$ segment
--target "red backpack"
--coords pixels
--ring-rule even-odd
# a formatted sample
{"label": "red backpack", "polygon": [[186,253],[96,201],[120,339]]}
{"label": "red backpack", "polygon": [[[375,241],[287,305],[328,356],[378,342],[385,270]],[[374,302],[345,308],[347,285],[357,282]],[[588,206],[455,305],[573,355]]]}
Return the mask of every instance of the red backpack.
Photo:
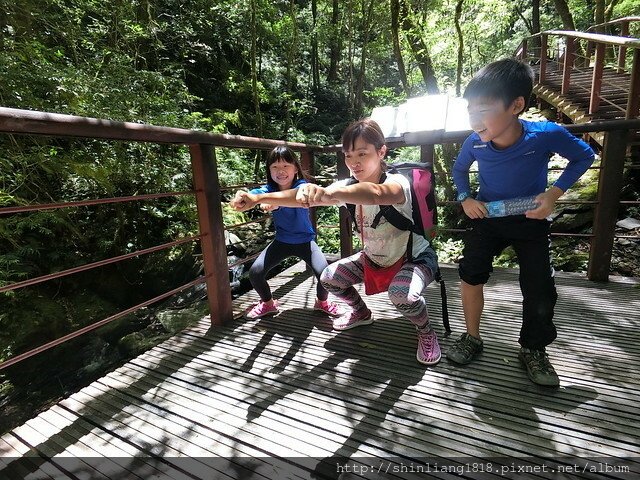
{"label": "red backpack", "polygon": [[[381,205],[380,210],[373,221],[371,227],[376,228],[382,217],[399,230],[408,230],[431,241],[435,236],[437,223],[436,186],[434,173],[431,163],[420,163],[404,162],[388,165],[387,171],[383,173],[378,183],[383,183],[386,178],[386,173],[400,174],[409,180],[412,204],[412,221],[402,215],[393,205]],[[445,337],[451,333],[448,314],[446,288],[439,267],[435,274],[435,281],[440,283],[443,324],[445,328]],[[355,218],[355,204],[345,204],[351,217],[354,227],[358,232],[358,227]],[[413,242],[410,234],[407,249],[407,258],[411,259]],[[359,182],[352,176],[347,183],[347,186]]]}

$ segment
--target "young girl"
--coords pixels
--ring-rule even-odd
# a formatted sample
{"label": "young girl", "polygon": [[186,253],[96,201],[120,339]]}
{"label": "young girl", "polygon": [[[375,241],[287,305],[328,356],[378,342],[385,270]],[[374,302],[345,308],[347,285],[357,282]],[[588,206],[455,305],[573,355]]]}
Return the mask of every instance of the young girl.
{"label": "young girl", "polygon": [[[285,191],[242,197],[246,207],[261,202],[277,205],[294,206],[296,202],[305,207],[325,205],[343,205],[347,203],[356,204],[356,222],[364,243],[362,251],[329,265],[322,274],[321,282],[327,290],[349,305],[352,310],[334,319],[333,326],[335,330],[344,330],[373,323],[373,316],[353,285],[364,282],[364,262],[380,267],[388,267],[400,262],[401,266],[388,287],[389,298],[396,308],[415,325],[418,337],[417,360],[425,365],[434,365],[440,361],[441,352],[436,333],[429,324],[426,302],[421,293],[434,278],[437,268],[437,256],[425,238],[407,231],[397,229],[383,217],[374,229],[371,224],[383,205],[392,205],[408,219],[412,218],[411,190],[408,180],[400,174],[387,174],[383,177],[386,166],[384,160],[387,150],[383,133],[375,121],[366,119],[351,123],[342,136],[342,146],[346,164],[357,183],[348,185],[349,179],[338,181],[325,188],[312,184],[303,184],[297,191]],[[409,235],[413,235],[412,251],[407,252]],[[409,253],[411,260],[405,257]]]}
{"label": "young girl", "polygon": [[[266,211],[273,211],[273,217],[276,233],[274,241],[265,248],[254,262],[249,272],[249,278],[261,301],[247,310],[245,316],[250,319],[277,314],[279,310],[278,303],[274,300],[266,279],[267,273],[288,257],[295,256],[300,258],[310,265],[318,279],[328,264],[325,257],[314,240],[316,236],[310,221],[308,210],[300,208],[276,207],[264,204],[262,208]],[[307,183],[300,164],[293,151],[286,147],[282,146],[273,149],[268,156],[266,163],[267,177],[267,185],[251,190],[248,194],[260,194],[295,189]],[[328,293],[318,280],[317,289],[317,298],[313,309],[322,311],[332,316],[339,316],[345,312],[333,302],[328,302]],[[248,210],[243,199],[247,193],[239,191],[229,205],[238,210]]]}

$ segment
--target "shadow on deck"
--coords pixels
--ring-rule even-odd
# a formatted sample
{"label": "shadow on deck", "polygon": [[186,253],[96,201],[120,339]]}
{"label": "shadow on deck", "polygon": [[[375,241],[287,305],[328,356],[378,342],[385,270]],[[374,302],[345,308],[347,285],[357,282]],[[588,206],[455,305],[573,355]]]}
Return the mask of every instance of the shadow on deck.
{"label": "shadow on deck", "polygon": [[[560,274],[557,279],[559,299],[556,315],[559,337],[548,350],[562,381],[559,390],[546,390],[529,382],[517,359],[521,304],[516,271],[497,270],[488,286],[483,324],[485,350],[480,359],[463,369],[445,361],[428,369],[415,362],[415,332],[382,294],[367,299],[378,321],[373,325],[341,333],[332,332],[329,319],[312,310],[316,283],[298,264],[270,281],[285,310],[275,318],[252,321],[237,319],[223,328],[209,329],[207,319],[156,347],[0,438],[0,478],[239,478],[523,478],[520,467],[531,473],[525,478],[636,478],[640,473],[640,433],[637,426],[640,397],[640,289],[638,280],[615,278],[607,284],[590,283],[578,275]],[[453,337],[440,340],[444,351],[463,330],[456,270],[449,265],[442,270],[448,285]],[[432,284],[427,291],[432,323],[441,334],[439,291]],[[256,298],[253,291],[233,303],[238,314]]]}

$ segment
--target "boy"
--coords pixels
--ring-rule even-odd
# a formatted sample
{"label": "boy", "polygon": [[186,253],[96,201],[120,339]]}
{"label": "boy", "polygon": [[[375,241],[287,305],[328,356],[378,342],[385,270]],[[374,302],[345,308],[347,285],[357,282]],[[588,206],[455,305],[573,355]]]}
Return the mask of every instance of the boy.
{"label": "boy", "polygon": [[[544,350],[556,337],[556,330],[552,320],[557,297],[549,255],[549,222],[545,219],[552,213],[556,201],[588,168],[594,160],[594,152],[586,143],[570,134],[566,129],[552,122],[528,122],[517,117],[525,110],[532,91],[533,73],[529,66],[514,59],[503,59],[487,65],[474,76],[465,90],[471,127],[475,131],[465,141],[453,167],[453,177],[464,212],[471,220],[459,268],[463,309],[467,330],[447,352],[447,359],[461,365],[471,362],[483,349],[483,341],[480,337],[479,326],[484,303],[483,288],[492,270],[492,259],[510,244],[518,256],[520,271],[519,279],[523,298],[523,318],[519,341],[521,346],[519,357],[532,381],[538,385],[559,386],[559,379]],[[516,215],[499,218],[488,218],[484,202],[534,195],[538,206],[522,215]],[[547,189],[548,160],[553,153],[558,153],[569,160],[569,164],[554,185]],[[476,199],[470,194],[469,168],[475,160],[478,164],[479,189]]]}

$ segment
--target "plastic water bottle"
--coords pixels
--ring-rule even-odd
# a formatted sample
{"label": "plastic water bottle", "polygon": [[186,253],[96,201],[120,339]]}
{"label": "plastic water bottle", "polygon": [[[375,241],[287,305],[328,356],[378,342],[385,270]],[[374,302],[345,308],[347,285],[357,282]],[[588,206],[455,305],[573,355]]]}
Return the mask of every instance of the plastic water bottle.
{"label": "plastic water bottle", "polygon": [[484,203],[488,213],[488,217],[502,217],[512,215],[519,215],[523,214],[527,211],[537,208],[540,205],[534,201],[536,196],[531,196],[527,197],[496,201],[488,202]]}

